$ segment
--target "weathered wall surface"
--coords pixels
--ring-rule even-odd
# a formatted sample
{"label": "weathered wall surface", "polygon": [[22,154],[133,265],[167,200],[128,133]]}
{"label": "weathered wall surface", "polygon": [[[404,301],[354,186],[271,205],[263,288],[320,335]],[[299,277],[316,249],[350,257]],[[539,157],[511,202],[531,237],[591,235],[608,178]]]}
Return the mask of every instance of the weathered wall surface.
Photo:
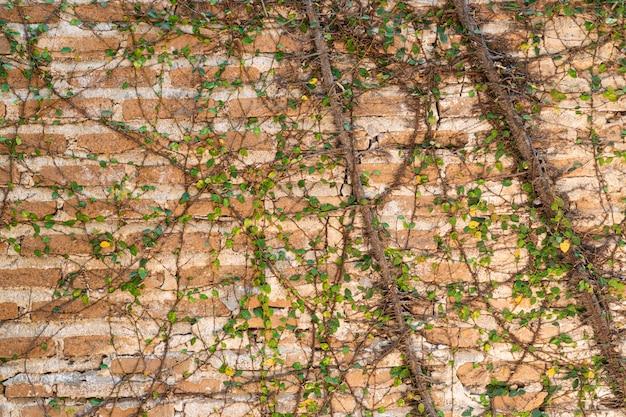
{"label": "weathered wall surface", "polygon": [[[481,30],[468,30],[455,5],[431,1],[381,2],[167,1],[2,1],[0,12],[0,225],[0,415],[5,416],[311,416],[381,416],[432,415],[431,405],[445,416],[511,415],[550,416],[624,416],[624,240],[625,108],[624,7],[623,2],[472,2],[470,16]],[[541,173],[524,157],[504,110],[510,105],[537,152]],[[488,79],[480,48],[486,48],[498,82]],[[549,208],[544,195],[558,196]],[[497,83],[508,96],[498,96]]]}

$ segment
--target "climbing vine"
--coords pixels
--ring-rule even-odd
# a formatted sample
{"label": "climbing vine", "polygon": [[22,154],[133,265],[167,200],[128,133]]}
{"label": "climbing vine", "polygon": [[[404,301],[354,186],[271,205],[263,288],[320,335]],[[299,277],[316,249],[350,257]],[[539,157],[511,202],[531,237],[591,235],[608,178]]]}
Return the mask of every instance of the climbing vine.
{"label": "climbing vine", "polygon": [[620,1],[413,2],[369,1],[172,1],[120,2],[2,1],[0,17],[0,226],[0,350],[1,410],[8,415],[157,415],[290,416],[587,415],[597,410],[617,413],[624,407],[624,192],[621,186],[626,152],[623,123],[625,5]]}

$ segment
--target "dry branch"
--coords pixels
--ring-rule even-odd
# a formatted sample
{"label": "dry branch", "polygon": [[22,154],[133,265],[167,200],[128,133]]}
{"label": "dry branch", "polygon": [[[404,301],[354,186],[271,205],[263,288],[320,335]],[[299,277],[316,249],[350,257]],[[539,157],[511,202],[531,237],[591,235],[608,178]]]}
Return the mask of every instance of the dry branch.
{"label": "dry branch", "polygon": [[[494,95],[494,99],[508,126],[516,148],[529,166],[528,174],[537,195],[541,202],[546,215],[553,217],[555,213],[554,204],[561,205],[565,200],[557,193],[550,180],[542,163],[538,157],[527,129],[521,121],[517,113],[509,95],[503,87],[503,81],[490,54],[489,50],[478,26],[472,17],[466,0],[454,0],[454,4],[457,15],[459,21],[466,30],[466,35],[474,46],[479,65],[488,81],[488,85]],[[595,286],[593,277],[589,274],[587,266],[594,261],[580,260],[575,258],[572,248],[566,253],[560,256],[562,263],[574,265],[568,276],[569,285],[573,288],[577,299],[584,307],[589,317],[589,321],[593,329],[596,341],[607,363],[606,368],[609,378],[609,383],[615,395],[623,403],[626,392],[626,370],[614,343],[615,337],[612,333],[608,311],[602,307],[594,291]],[[591,291],[577,289],[579,282],[584,282],[589,286]]]}
{"label": "dry branch", "polygon": [[[343,128],[345,122],[342,107],[334,97],[335,81],[331,71],[331,66],[328,48],[320,30],[320,24],[316,10],[311,0],[306,0],[306,9],[320,63],[323,78],[322,84],[329,97],[332,117],[337,129],[352,187],[352,192],[357,201],[362,202],[367,199],[361,180],[361,174],[356,157],[352,139]],[[371,205],[363,204],[360,208],[366,231],[367,238],[374,258],[380,267],[383,282],[388,292],[389,300],[392,304],[394,319],[400,334],[408,334],[411,330],[404,319],[397,287],[388,261],[384,252],[384,246],[378,232],[374,226],[374,213]],[[421,362],[415,353],[417,349],[413,344],[411,337],[406,337],[401,342],[402,349],[407,361],[426,414],[430,417],[437,417],[438,415],[429,393],[424,379]]]}

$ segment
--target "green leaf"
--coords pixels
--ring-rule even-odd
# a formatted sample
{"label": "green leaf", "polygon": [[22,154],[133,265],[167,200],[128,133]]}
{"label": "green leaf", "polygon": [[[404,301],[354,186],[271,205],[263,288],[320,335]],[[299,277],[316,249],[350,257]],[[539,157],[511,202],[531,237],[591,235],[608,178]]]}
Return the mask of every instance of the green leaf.
{"label": "green leaf", "polygon": [[177,314],[175,311],[171,311],[167,314],[168,320],[169,322],[173,324],[176,323],[177,319]]}

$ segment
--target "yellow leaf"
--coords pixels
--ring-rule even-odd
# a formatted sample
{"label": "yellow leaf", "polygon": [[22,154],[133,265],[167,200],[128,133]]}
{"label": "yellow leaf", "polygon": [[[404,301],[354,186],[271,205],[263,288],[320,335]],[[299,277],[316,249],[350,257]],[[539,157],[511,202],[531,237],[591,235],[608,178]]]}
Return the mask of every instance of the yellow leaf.
{"label": "yellow leaf", "polygon": [[106,241],[101,241],[103,242],[100,242],[99,246],[102,248],[107,248],[111,246],[110,242]]}
{"label": "yellow leaf", "polygon": [[234,375],[234,371],[232,367],[228,366],[227,366],[224,371],[224,372],[227,376],[232,377]]}
{"label": "yellow leaf", "polygon": [[470,221],[469,223],[469,227],[473,229],[479,226],[480,223],[477,221]]}
{"label": "yellow leaf", "polygon": [[555,368],[553,367],[549,369],[548,369],[546,373],[548,377],[552,377],[555,373]]}
{"label": "yellow leaf", "polygon": [[308,83],[312,85],[316,85],[318,81],[318,79],[316,78],[311,78]]}
{"label": "yellow leaf", "polygon": [[563,253],[566,253],[569,249],[571,245],[570,244],[569,240],[564,240],[564,241],[560,243],[559,247]]}
{"label": "yellow leaf", "polygon": [[593,371],[589,370],[585,375],[586,377],[590,379],[594,377],[595,375]]}
{"label": "yellow leaf", "polygon": [[470,208],[469,212],[470,216],[474,216],[476,214],[477,210],[476,208]]}
{"label": "yellow leaf", "polygon": [[305,95],[304,94],[301,98],[302,101],[307,101],[308,99],[309,98]]}
{"label": "yellow leaf", "polygon": [[517,258],[520,257],[521,251],[520,253],[520,249],[518,249],[514,252],[514,256]]}
{"label": "yellow leaf", "polygon": [[485,353],[486,352],[490,350],[491,350],[491,345],[488,343],[486,343],[483,348],[484,348]]}
{"label": "yellow leaf", "polygon": [[482,232],[478,231],[474,234],[474,238],[479,239],[482,237]]}

